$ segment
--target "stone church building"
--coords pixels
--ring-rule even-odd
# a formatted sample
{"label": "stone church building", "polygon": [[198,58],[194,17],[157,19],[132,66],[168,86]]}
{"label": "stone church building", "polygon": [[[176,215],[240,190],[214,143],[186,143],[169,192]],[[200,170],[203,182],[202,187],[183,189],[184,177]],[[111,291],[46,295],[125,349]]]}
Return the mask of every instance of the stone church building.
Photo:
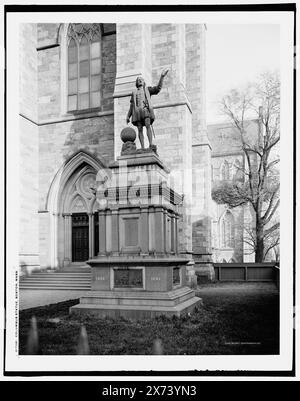
{"label": "stone church building", "polygon": [[[125,127],[130,98],[137,76],[142,75],[148,85],[156,85],[162,70],[169,67],[162,91],[153,100],[156,119],[153,125],[158,155],[171,172],[174,188],[184,197],[181,207],[182,219],[180,226],[180,252],[194,260],[200,271],[212,274],[212,261],[242,261],[244,256],[242,224],[245,218],[245,210],[230,211],[215,204],[210,197],[213,180],[226,179],[236,173],[235,166],[244,160],[230,126],[206,126],[205,85],[205,40],[206,26],[198,24],[21,24],[19,32],[20,84],[19,122],[20,132],[20,208],[20,263],[22,271],[83,265],[90,258],[97,255],[99,246],[99,221],[95,190],[99,178],[109,175],[109,164],[119,156],[121,147],[120,132]],[[253,131],[257,127],[253,121]]]}

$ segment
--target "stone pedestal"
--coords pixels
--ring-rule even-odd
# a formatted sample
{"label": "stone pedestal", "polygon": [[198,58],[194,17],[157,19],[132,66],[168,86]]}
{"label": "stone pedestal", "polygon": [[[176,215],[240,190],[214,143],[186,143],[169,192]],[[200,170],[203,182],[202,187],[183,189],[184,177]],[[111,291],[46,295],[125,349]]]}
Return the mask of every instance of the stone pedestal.
{"label": "stone pedestal", "polygon": [[202,300],[195,296],[195,292],[186,285],[186,267],[189,259],[178,256],[178,221],[181,217],[177,210],[183,198],[169,186],[169,172],[156,154],[149,150],[120,156],[110,166],[112,172],[111,179],[96,192],[99,205],[99,256],[86,262],[92,267],[92,291],[80,299],[80,304],[70,308],[70,313],[87,313],[103,317],[147,318],[162,314],[179,316],[193,310]]}

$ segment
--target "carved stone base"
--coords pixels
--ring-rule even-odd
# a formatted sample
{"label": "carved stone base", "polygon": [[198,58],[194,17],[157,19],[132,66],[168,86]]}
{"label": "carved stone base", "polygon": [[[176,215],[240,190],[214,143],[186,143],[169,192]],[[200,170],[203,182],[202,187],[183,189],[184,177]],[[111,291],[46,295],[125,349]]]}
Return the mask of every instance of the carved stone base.
{"label": "carved stone base", "polygon": [[157,154],[157,146],[153,144],[147,148],[143,148],[137,149],[135,153],[139,153],[137,154],[144,153],[152,153],[152,152],[156,154]]}
{"label": "carved stone base", "polygon": [[196,297],[194,291],[187,287],[183,287],[172,291],[162,292],[104,291],[92,291],[80,299],[80,304],[70,307],[70,313],[75,314],[84,314],[93,315],[102,318],[108,317],[113,318],[123,317],[130,319],[138,319],[151,318],[159,315],[178,316],[178,317],[191,312],[198,306],[202,305],[202,298]]}
{"label": "carved stone base", "polygon": [[151,145],[150,147],[146,148],[141,148],[137,149],[135,143],[133,142],[128,142],[130,141],[126,142],[122,145],[121,156],[126,155],[142,154],[151,153],[155,153],[157,156],[157,146],[155,145]]}
{"label": "carved stone base", "polygon": [[130,141],[126,141],[128,142],[123,143],[121,153],[121,155],[132,154],[136,153],[137,151],[135,143]]}
{"label": "carved stone base", "polygon": [[155,144],[150,148],[136,151],[126,140],[123,146],[129,153],[131,148],[134,154],[124,154],[109,165],[112,173],[106,184],[106,188],[98,189],[97,196],[99,203],[99,255],[86,263],[92,267],[91,292],[82,297],[79,304],[72,307],[69,313],[90,314],[101,317],[142,319],[159,315],[180,315],[191,311],[202,302],[187,285],[186,276],[186,267],[190,257],[181,257],[178,253],[178,233],[179,207],[183,198],[169,186],[169,171],[155,153],[156,149]]}

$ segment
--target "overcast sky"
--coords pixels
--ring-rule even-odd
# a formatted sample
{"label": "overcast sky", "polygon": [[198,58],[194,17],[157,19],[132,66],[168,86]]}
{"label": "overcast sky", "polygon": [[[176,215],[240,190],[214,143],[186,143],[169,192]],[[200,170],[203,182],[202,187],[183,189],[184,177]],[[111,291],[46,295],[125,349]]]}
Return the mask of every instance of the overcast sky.
{"label": "overcast sky", "polygon": [[232,88],[245,84],[254,79],[256,75],[266,70],[272,70],[279,69],[280,65],[280,30],[279,25],[211,25],[207,25],[206,40],[206,75],[207,115],[207,123],[210,124],[224,121],[224,117],[220,116],[215,102],[225,93]]}

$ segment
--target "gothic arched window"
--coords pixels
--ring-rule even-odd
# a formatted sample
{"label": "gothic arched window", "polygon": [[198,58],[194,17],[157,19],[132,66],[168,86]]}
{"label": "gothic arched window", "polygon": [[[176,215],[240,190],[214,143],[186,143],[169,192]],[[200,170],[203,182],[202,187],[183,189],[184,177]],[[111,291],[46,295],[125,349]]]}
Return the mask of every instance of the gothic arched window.
{"label": "gothic arched window", "polygon": [[234,218],[232,214],[228,210],[221,221],[221,242],[223,247],[228,248],[233,248],[234,246],[234,236],[235,232],[234,225]]}
{"label": "gothic arched window", "polygon": [[68,111],[81,110],[100,107],[101,98],[100,94],[101,84],[101,24],[70,24],[68,30],[68,103]]}
{"label": "gothic arched window", "polygon": [[230,178],[230,168],[229,163],[225,160],[223,164],[222,163],[221,172],[221,180],[229,180]]}
{"label": "gothic arched window", "polygon": [[236,159],[235,164],[234,162],[235,171],[234,178],[238,180],[243,181],[244,177],[244,172],[242,164],[240,160]]}

